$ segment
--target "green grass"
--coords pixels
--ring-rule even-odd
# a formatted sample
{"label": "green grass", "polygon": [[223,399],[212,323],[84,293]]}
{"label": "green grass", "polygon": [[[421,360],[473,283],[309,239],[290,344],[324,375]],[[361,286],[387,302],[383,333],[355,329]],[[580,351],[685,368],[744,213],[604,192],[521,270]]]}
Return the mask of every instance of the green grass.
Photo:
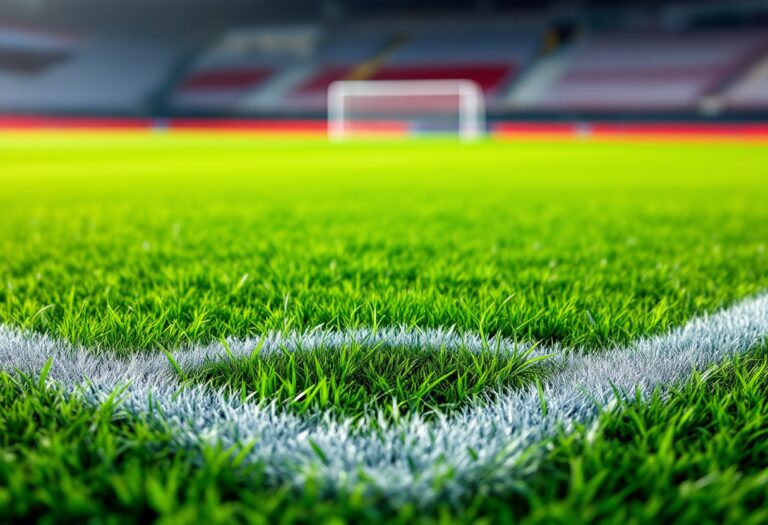
{"label": "green grass", "polygon": [[543,464],[521,483],[518,491],[505,495],[476,495],[461,508],[442,504],[425,513],[407,505],[391,509],[374,498],[351,494],[328,499],[310,481],[301,493],[267,484],[258,465],[239,465],[237,451],[205,446],[200,462],[196,452],[171,447],[172,433],[161,425],[122,414],[112,402],[95,409],[32,380],[0,374],[0,515],[11,521],[118,523],[152,522],[165,523],[382,523],[594,523],[638,524],[659,522],[759,524],[768,519],[768,347],[753,356],[724,364],[696,375],[665,399],[657,396],[649,403],[629,403],[603,415],[595,428],[584,428],[552,440]]}
{"label": "green grass", "polygon": [[[392,326],[452,326],[490,336],[598,348],[654,334],[768,288],[768,179],[768,150],[757,146],[593,143],[483,143],[464,148],[447,141],[330,146],[322,141],[266,141],[249,137],[106,135],[0,136],[0,322],[119,352],[163,349],[274,330]],[[696,376],[665,399],[629,404],[601,417],[599,425],[557,437],[548,445],[546,461],[513,494],[478,495],[458,507],[440,505],[424,515],[407,504],[394,510],[376,499],[350,494],[328,499],[310,483],[300,494],[265,483],[259,466],[238,465],[235,450],[178,451],[168,428],[121,413],[113,404],[95,408],[31,380],[0,374],[0,515],[14,520],[189,523],[494,522],[553,523],[764,522],[768,481],[768,380],[766,351]],[[351,417],[375,409],[403,412],[447,411],[540,375],[521,359],[405,348],[386,353],[362,346],[339,353],[324,351],[210,363],[186,378],[280,403],[299,414],[325,407]]]}
{"label": "green grass", "polygon": [[[265,497],[261,471],[257,468],[238,464],[235,451],[206,447],[199,462],[197,451],[183,451],[172,445],[173,433],[155,420],[150,422],[126,415],[117,410],[118,403],[111,402],[95,408],[24,377],[13,377],[0,371],[0,513],[4,522],[77,523],[146,523],[158,520],[162,523],[270,523],[269,515],[279,519],[278,509],[282,507],[287,521],[296,521],[296,515],[291,513],[288,492],[278,490]],[[262,487],[258,494],[250,494],[252,487]]]}
{"label": "green grass", "polygon": [[623,405],[618,412],[605,414],[594,429],[585,428],[574,434],[556,439],[549,450],[548,459],[518,496],[523,498],[530,522],[571,523],[575,514],[581,522],[634,523],[765,523],[768,518],[768,348],[764,347],[751,356],[724,363],[694,376],[666,399],[657,395],[649,402]]}
{"label": "green grass", "polygon": [[768,208],[768,186],[764,174],[768,151],[754,146],[569,143],[485,143],[461,148],[450,142],[367,144],[332,147],[321,141],[266,142],[251,138],[196,136],[55,136],[49,138],[4,136],[0,159],[0,322],[48,332],[78,342],[121,350],[144,349],[262,333],[270,329],[391,325],[448,326],[528,340],[597,347],[663,331],[703,311],[710,311],[768,287]]}
{"label": "green grass", "polygon": [[227,387],[244,398],[266,401],[274,400],[298,414],[329,410],[339,416],[357,419],[366,414],[393,419],[409,414],[421,414],[426,420],[437,414],[445,414],[473,401],[485,400],[500,389],[518,387],[540,375],[535,367],[540,358],[529,359],[527,351],[510,354],[491,347],[480,352],[464,349],[381,348],[376,346],[348,345],[340,349],[328,348],[279,352],[260,354],[257,348],[250,358],[235,358],[207,363],[184,378],[191,383],[204,383],[213,387]]}

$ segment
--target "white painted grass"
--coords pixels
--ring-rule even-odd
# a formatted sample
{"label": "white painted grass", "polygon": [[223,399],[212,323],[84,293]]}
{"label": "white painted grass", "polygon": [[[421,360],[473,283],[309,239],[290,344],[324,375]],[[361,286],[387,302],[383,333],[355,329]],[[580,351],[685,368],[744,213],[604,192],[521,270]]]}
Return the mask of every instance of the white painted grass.
{"label": "white painted grass", "polygon": [[[686,379],[694,368],[702,369],[729,356],[744,353],[760,345],[768,335],[768,294],[739,303],[712,316],[704,316],[664,335],[642,339],[625,347],[587,353],[546,348],[535,349],[537,355],[552,353],[553,372],[542,386],[544,404],[536,386],[501,393],[491,402],[468,408],[443,419],[426,422],[416,416],[373,430],[369,421],[336,420],[326,412],[307,418],[240,400],[202,386],[191,386],[179,391],[180,381],[164,355],[146,353],[125,358],[72,346],[48,337],[0,327],[0,369],[37,374],[51,355],[53,359],[49,380],[95,404],[111,394],[117,386],[129,384],[123,393],[123,408],[133,413],[159,416],[177,428],[177,444],[182,447],[197,447],[202,443],[220,440],[224,446],[238,446],[256,441],[246,460],[263,462],[271,479],[300,486],[311,475],[330,492],[346,490],[362,484],[395,505],[408,501],[426,505],[438,498],[459,498],[470,492],[502,490],[520,481],[525,469],[532,468],[537,444],[563,427],[567,432],[575,423],[593,422],[601,407],[615,402],[615,388],[626,396],[644,395]],[[445,330],[382,329],[377,331],[326,332],[318,330],[303,334],[271,335],[265,339],[263,349],[336,347],[353,342],[386,346],[456,347],[483,348],[481,338]],[[185,370],[225,354],[220,344],[188,347],[174,352],[174,358]],[[259,340],[228,341],[234,355],[249,355]],[[521,351],[511,341],[497,340],[490,343],[501,351]]]}

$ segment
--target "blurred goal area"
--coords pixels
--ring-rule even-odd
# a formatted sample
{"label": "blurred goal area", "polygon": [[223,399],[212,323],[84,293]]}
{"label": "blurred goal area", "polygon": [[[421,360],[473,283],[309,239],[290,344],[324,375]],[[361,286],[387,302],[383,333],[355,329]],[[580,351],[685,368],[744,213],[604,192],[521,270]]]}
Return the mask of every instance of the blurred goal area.
{"label": "blurred goal area", "polygon": [[475,82],[468,80],[398,80],[392,81],[340,81],[332,83],[328,90],[328,124],[329,138],[335,142],[374,136],[431,136],[435,135],[454,136],[464,142],[477,141],[485,132],[485,106],[482,89]]}

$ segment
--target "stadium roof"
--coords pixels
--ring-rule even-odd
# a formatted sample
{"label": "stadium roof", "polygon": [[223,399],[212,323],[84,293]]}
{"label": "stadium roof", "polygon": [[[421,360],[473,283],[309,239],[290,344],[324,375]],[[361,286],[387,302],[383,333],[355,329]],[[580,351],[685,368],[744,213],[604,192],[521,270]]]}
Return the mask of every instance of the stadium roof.
{"label": "stadium roof", "polygon": [[199,29],[210,31],[235,24],[244,24],[264,22],[320,20],[381,13],[407,13],[423,11],[457,11],[490,12],[516,9],[533,10],[550,10],[559,7],[570,13],[597,8],[615,8],[630,5],[655,11],[674,5],[691,5],[706,6],[717,9],[721,6],[732,8],[739,5],[766,6],[767,0],[680,0],[673,2],[658,0],[396,0],[66,0],[0,0],[0,18],[6,23],[40,23],[55,27],[69,27],[86,30],[105,29],[112,30],[123,29],[133,31],[141,27],[149,28],[176,29],[180,34],[193,33]]}

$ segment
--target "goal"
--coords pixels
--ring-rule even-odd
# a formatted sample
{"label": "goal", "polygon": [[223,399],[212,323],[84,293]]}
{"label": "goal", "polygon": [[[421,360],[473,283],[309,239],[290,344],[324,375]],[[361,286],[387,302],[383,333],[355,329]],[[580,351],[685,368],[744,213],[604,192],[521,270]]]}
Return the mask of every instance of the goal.
{"label": "goal", "polygon": [[475,141],[485,133],[485,107],[482,90],[475,82],[468,80],[395,80],[391,81],[338,81],[331,84],[328,91],[328,130],[330,141],[343,141],[353,138],[388,135],[456,134],[460,140],[467,142]]}

